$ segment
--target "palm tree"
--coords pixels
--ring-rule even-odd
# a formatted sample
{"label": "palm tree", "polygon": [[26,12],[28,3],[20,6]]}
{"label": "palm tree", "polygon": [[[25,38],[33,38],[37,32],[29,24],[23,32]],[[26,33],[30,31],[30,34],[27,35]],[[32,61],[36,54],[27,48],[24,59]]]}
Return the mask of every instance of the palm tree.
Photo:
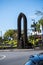
{"label": "palm tree", "polygon": [[43,30],[43,12],[41,11],[36,11],[35,15],[40,16],[41,16],[41,19],[38,21],[41,26],[42,24],[42,32]]}
{"label": "palm tree", "polygon": [[32,31],[37,32],[37,31],[40,32],[40,25],[37,21],[36,23],[34,19],[31,20],[34,21],[32,25],[31,23],[31,28],[33,28]]}
{"label": "palm tree", "polygon": [[42,19],[43,17],[43,12],[41,11],[36,11],[35,15],[40,16],[41,16]]}
{"label": "palm tree", "polygon": [[43,26],[43,18],[41,18],[38,22]]}
{"label": "palm tree", "polygon": [[[43,32],[43,18],[42,18],[38,21],[41,26],[42,24],[42,30]],[[42,34],[43,34],[43,33],[42,33]]]}
{"label": "palm tree", "polygon": [[33,23],[32,25],[31,23],[31,28],[33,28],[32,31],[36,31],[36,24],[34,19],[32,19]]}

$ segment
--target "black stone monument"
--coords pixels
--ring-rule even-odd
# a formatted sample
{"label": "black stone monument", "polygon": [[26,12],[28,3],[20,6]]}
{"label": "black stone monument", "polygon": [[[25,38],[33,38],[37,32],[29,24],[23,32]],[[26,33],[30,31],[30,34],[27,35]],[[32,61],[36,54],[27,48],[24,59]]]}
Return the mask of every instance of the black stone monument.
{"label": "black stone monument", "polygon": [[18,45],[17,43],[18,48],[22,48],[22,44],[20,40],[21,37],[22,39],[21,28],[21,20],[23,17],[23,24],[24,28],[23,26],[24,32],[24,36],[23,40],[24,42],[23,43],[24,47],[23,45],[24,49],[27,44],[27,20],[26,16],[22,13],[20,13],[18,17],[17,24],[18,22],[17,26],[18,25],[17,29],[18,27]]}

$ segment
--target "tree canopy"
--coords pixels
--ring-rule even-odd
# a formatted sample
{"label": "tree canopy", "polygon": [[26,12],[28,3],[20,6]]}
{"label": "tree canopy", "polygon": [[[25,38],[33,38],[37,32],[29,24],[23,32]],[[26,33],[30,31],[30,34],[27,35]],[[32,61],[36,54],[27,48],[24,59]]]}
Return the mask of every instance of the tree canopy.
{"label": "tree canopy", "polygon": [[7,39],[7,40],[12,38],[13,40],[16,34],[17,34],[17,30],[9,29],[11,30],[6,31],[4,35],[4,38]]}
{"label": "tree canopy", "polygon": [[38,21],[42,26],[43,24],[43,18],[42,18]]}
{"label": "tree canopy", "polygon": [[32,29],[33,27],[32,31],[38,31],[39,33],[40,29],[40,25],[37,21],[36,24],[34,21],[33,24],[31,24]]}

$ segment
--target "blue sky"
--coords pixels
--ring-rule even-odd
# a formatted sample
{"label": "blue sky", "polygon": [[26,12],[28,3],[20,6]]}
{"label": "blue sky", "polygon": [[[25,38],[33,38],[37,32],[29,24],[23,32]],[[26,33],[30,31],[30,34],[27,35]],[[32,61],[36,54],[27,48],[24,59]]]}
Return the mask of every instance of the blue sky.
{"label": "blue sky", "polygon": [[30,28],[30,26],[32,23],[32,19],[35,19],[36,21],[40,18],[39,17],[35,15],[36,10],[39,10],[43,11],[43,0],[0,0],[0,32],[1,30],[4,35],[5,31],[7,31],[9,29],[17,29],[17,21],[18,15],[22,12],[26,15],[27,19],[27,24],[28,22],[27,27],[28,28]]}

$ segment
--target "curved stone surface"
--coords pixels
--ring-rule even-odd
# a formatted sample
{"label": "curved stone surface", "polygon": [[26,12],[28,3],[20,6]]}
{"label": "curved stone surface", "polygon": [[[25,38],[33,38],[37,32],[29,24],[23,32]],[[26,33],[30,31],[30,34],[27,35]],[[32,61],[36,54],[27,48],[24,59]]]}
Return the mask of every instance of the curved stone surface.
{"label": "curved stone surface", "polygon": [[20,13],[18,17],[18,21],[17,19],[18,23],[18,48],[20,44],[19,41],[20,43],[21,33],[21,20],[23,17],[24,28],[23,26],[24,30],[24,40],[25,44],[24,45],[28,44],[27,43],[27,20],[26,16],[22,13]]}

